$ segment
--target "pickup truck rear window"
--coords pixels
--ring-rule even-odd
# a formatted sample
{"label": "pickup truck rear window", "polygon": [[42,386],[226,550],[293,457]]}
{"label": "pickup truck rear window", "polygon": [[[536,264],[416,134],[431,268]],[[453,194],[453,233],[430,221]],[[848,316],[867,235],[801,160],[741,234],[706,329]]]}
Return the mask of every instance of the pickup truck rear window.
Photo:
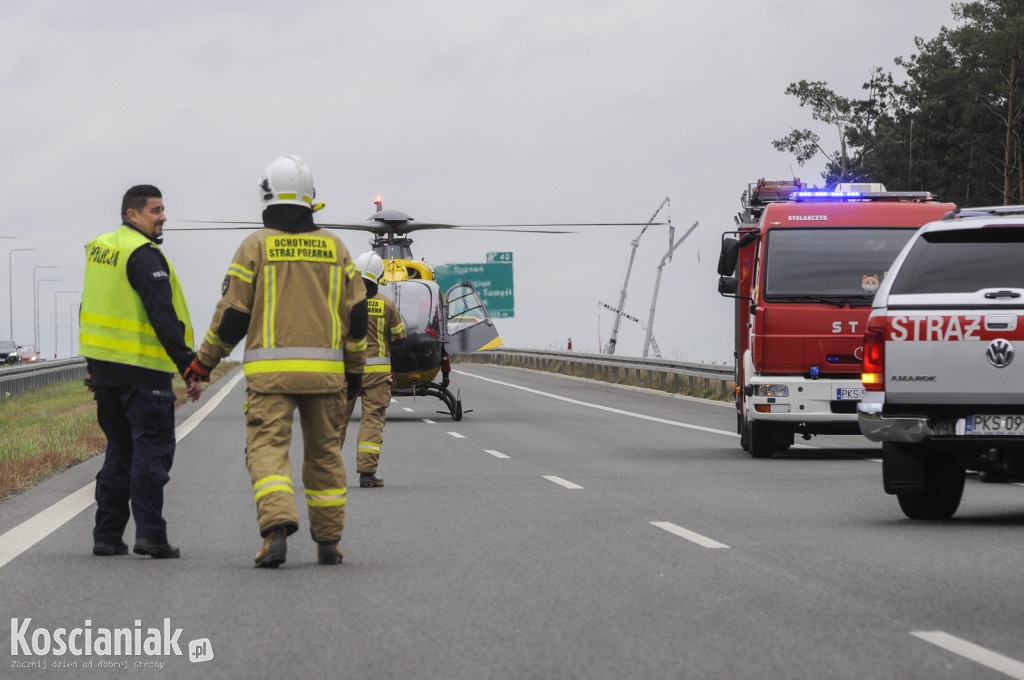
{"label": "pickup truck rear window", "polygon": [[871,300],[873,292],[889,270],[896,256],[915,232],[915,228],[825,228],[807,228],[787,228],[770,230],[767,237],[765,298],[775,300],[786,299],[829,299],[860,298]]}
{"label": "pickup truck rear window", "polygon": [[969,293],[988,288],[1024,288],[1024,226],[1000,226],[958,230],[928,232],[915,242],[903,263],[890,291],[892,295],[947,293]]}

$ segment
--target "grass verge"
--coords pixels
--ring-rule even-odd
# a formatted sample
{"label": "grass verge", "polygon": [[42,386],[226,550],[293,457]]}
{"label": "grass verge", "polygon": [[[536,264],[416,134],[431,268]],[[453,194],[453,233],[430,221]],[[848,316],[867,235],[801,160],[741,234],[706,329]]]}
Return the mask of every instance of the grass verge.
{"label": "grass verge", "polygon": [[[96,407],[92,396],[80,381],[68,383],[56,383],[0,401],[0,501],[31,486],[64,469],[103,452],[107,442],[96,421]],[[214,382],[236,366],[238,362],[224,362],[216,368],[210,379]],[[174,388],[179,397],[178,406],[185,402],[185,385],[180,376],[175,376]]]}

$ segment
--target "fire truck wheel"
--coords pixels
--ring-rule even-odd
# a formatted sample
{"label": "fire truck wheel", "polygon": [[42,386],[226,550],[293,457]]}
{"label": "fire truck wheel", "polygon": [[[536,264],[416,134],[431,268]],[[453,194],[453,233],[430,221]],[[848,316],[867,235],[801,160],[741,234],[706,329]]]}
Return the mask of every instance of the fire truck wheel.
{"label": "fire truck wheel", "polygon": [[741,415],[737,415],[738,423],[738,429],[740,436],[740,444],[743,451],[749,451],[750,445],[749,423],[745,417]]}
{"label": "fire truck wheel", "polygon": [[773,456],[775,449],[776,428],[773,423],[769,423],[762,421],[754,420],[748,422],[749,438],[749,452],[752,458],[769,458]]}
{"label": "fire truck wheel", "polygon": [[966,473],[965,469],[952,458],[934,454],[926,458],[923,491],[915,493],[896,493],[900,508],[908,518],[919,520],[943,520],[951,518],[957,510],[962,498]]}

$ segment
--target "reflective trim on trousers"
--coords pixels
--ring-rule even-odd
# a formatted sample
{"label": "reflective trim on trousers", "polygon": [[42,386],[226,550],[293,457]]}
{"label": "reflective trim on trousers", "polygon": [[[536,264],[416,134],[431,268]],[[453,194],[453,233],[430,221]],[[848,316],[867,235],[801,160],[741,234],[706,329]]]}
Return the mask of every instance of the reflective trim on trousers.
{"label": "reflective trim on trousers", "polygon": [[255,493],[254,499],[258,500],[262,497],[270,493],[277,491],[283,491],[288,493],[294,495],[292,480],[288,477],[279,475],[271,475],[256,481],[253,486]]}
{"label": "reflective trim on trousers", "polygon": [[306,489],[305,493],[307,504],[314,507],[341,506],[346,504],[346,488],[334,489],[316,490]]}

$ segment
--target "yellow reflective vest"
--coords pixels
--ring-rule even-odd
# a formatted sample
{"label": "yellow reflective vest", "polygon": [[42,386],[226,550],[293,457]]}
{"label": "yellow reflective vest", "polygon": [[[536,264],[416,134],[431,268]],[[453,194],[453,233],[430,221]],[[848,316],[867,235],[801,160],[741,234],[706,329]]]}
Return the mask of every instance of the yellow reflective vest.
{"label": "yellow reflective vest", "polygon": [[[171,373],[177,372],[177,368],[158,339],[137,292],[132,288],[127,275],[127,263],[130,256],[138,248],[146,246],[158,247],[138,231],[122,225],[117,231],[101,235],[87,244],[85,277],[80,317],[80,354],[84,357],[125,364]],[[184,325],[184,338],[187,345],[193,348],[193,332],[183,292],[173,266],[167,261],[174,308],[178,318]]]}
{"label": "yellow reflective vest", "polygon": [[367,300],[368,312],[368,324],[366,362],[364,370],[363,386],[370,386],[390,381],[391,375],[391,345],[392,341],[406,338],[406,328],[398,309],[394,302],[389,298],[378,293]]}

